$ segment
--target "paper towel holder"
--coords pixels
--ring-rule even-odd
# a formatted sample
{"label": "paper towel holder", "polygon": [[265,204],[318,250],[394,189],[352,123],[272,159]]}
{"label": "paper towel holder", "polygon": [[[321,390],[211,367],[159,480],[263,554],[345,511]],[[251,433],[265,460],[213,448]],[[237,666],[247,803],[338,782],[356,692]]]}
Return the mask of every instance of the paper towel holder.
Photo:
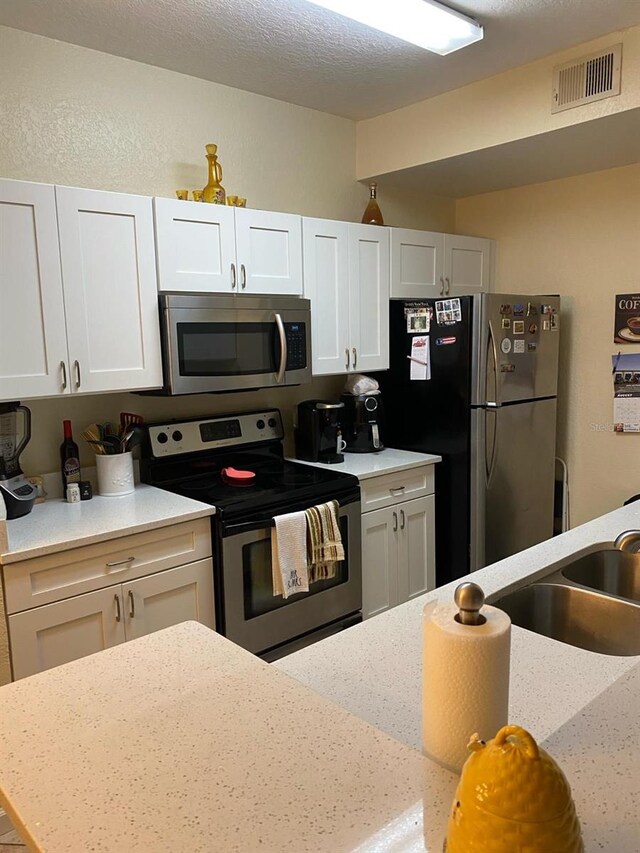
{"label": "paper towel holder", "polygon": [[455,621],[465,625],[474,626],[482,625],[486,623],[486,618],[479,612],[484,604],[485,600],[484,592],[480,586],[472,582],[464,582],[458,585],[454,593],[454,600],[460,611],[454,617]]}

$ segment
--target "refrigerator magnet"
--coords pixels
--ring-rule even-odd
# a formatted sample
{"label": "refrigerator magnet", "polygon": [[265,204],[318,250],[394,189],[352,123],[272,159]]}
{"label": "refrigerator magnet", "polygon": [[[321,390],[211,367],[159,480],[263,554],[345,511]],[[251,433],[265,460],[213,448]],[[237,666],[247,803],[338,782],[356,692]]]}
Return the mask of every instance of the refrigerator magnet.
{"label": "refrigerator magnet", "polygon": [[411,355],[406,356],[410,363],[410,381],[423,381],[431,379],[430,364],[430,359],[429,336],[425,335],[412,337],[411,346]]}
{"label": "refrigerator magnet", "polygon": [[504,338],[501,342],[501,349],[504,354],[510,353],[512,348],[512,342],[510,338]]}
{"label": "refrigerator magnet", "polygon": [[513,334],[524,334],[524,328],[525,324],[523,320],[513,320]]}
{"label": "refrigerator magnet", "polygon": [[509,318],[503,317],[501,321],[501,328],[504,329],[510,329],[511,325],[511,321]]}
{"label": "refrigerator magnet", "polygon": [[516,340],[513,344],[513,353],[525,353],[525,344],[524,340]]}

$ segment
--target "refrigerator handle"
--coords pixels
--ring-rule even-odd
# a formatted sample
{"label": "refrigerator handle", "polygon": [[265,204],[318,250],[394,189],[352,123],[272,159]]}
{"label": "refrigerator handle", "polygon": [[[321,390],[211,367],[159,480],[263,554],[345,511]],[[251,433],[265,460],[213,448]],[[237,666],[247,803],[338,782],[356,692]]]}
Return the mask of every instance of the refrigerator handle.
{"label": "refrigerator handle", "polygon": [[495,417],[492,442],[491,454],[489,463],[487,466],[486,449],[486,425],[485,428],[485,462],[486,484],[486,488],[489,489],[492,483],[495,472],[496,466],[498,446],[498,437],[499,427],[498,408],[493,406],[485,409],[485,417],[491,412]]}
{"label": "refrigerator handle", "polygon": [[[489,321],[488,334],[488,341],[487,348],[491,350],[493,358],[494,386],[494,395],[495,399],[492,401],[486,400],[487,405],[500,405],[499,394],[498,372],[497,368],[498,364],[498,360],[495,336],[490,322]],[[488,363],[488,357],[487,360],[487,381],[489,376]],[[487,390],[485,386],[485,394]]]}

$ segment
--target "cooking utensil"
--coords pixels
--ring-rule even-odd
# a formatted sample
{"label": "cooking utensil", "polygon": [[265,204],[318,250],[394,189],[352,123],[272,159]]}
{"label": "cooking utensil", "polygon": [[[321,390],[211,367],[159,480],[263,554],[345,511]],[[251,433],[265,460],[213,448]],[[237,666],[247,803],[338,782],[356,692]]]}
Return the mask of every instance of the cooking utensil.
{"label": "cooking utensil", "polygon": [[125,449],[128,451],[132,450],[136,447],[140,446],[144,440],[145,434],[144,428],[138,424],[134,424],[131,428],[131,437],[127,440]]}
{"label": "cooking utensil", "polygon": [[144,421],[143,416],[134,413],[128,412],[120,412],[120,422],[121,432],[125,432],[128,427],[135,425],[141,425]]}
{"label": "cooking utensil", "polygon": [[119,452],[122,453],[126,452],[127,448],[127,444],[134,434],[134,429],[130,429],[120,437],[119,444]]}

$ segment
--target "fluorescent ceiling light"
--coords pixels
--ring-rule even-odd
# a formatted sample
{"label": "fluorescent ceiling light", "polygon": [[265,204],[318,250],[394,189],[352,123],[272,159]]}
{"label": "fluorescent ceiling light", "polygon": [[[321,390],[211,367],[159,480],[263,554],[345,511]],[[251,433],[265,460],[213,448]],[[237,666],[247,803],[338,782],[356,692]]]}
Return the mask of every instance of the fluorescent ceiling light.
{"label": "fluorescent ceiling light", "polygon": [[438,54],[445,55],[482,39],[484,30],[476,21],[450,9],[433,0],[308,0],[314,4]]}

